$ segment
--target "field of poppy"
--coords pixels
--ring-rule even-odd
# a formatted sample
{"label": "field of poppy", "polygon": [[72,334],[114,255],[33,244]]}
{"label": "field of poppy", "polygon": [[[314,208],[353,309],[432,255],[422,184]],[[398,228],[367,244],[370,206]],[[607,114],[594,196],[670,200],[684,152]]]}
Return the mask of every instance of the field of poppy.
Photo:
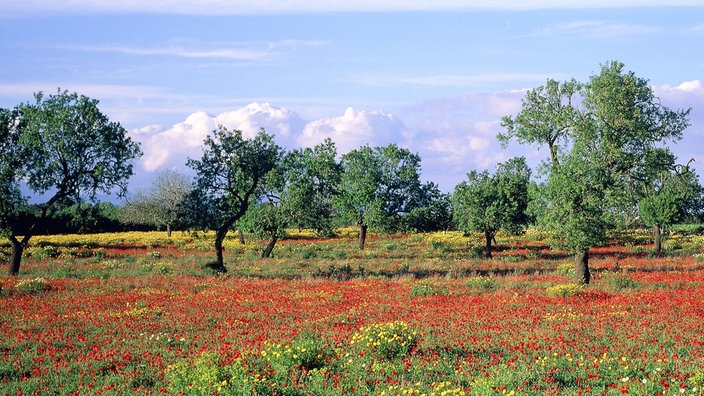
{"label": "field of poppy", "polygon": [[[228,275],[212,275],[203,266],[212,258],[210,235],[174,234],[170,240],[160,232],[36,237],[27,252],[19,278],[1,277],[0,395],[65,394],[316,395],[700,395],[704,384],[704,236],[670,236],[664,254],[652,255],[642,235],[621,235],[612,245],[592,249],[593,283],[585,287],[571,284],[571,259],[548,248],[539,235],[529,234],[520,238],[498,237],[498,251],[492,261],[478,257],[481,236],[468,238],[456,233],[372,236],[365,251],[357,251],[353,234],[325,240],[298,233],[278,244],[273,258],[259,259],[259,240],[242,245],[234,237],[224,245]],[[0,260],[9,253],[7,246],[0,245]]]}

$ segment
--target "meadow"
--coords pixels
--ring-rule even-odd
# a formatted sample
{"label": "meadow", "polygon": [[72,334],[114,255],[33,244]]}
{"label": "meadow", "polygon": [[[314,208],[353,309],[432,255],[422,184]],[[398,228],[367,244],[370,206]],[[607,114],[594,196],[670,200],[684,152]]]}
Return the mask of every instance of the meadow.
{"label": "meadow", "polygon": [[[542,235],[530,232],[522,237],[497,236],[498,250],[491,261],[480,257],[481,235],[467,237],[454,232],[410,235],[371,235],[364,251],[357,250],[354,232],[350,230],[331,240],[296,232],[278,244],[271,259],[258,258],[263,241],[238,242],[232,234],[225,243],[226,275],[211,274],[204,265],[212,259],[212,235],[176,233],[170,238],[158,232],[35,237],[27,250],[20,277],[0,277],[0,395],[105,394],[274,395],[701,395],[704,384],[704,237],[684,234],[669,236],[663,254],[651,254],[645,233],[617,234],[609,245],[591,249],[592,284],[585,286],[572,285],[571,257],[549,248]],[[10,247],[0,244],[0,260],[6,266]]]}

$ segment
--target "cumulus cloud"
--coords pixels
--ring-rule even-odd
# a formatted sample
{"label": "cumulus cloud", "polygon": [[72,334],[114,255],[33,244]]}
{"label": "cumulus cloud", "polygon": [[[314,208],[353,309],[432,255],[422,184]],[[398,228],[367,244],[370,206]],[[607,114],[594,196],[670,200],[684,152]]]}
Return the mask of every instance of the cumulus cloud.
{"label": "cumulus cloud", "polygon": [[278,143],[286,146],[291,136],[291,130],[300,129],[302,122],[296,112],[283,108],[277,108],[267,103],[252,103],[247,106],[213,116],[201,111],[190,114],[183,122],[178,123],[167,129],[157,125],[149,126],[131,131],[136,140],[141,141],[144,153],[141,162],[142,167],[149,172],[165,167],[176,167],[185,165],[187,157],[195,158],[199,157],[205,137],[220,125],[229,129],[242,131],[244,136],[248,138],[254,137],[262,127],[269,133],[275,135]]}
{"label": "cumulus cloud", "polygon": [[344,153],[367,144],[374,146],[392,143],[403,144],[403,139],[409,133],[403,122],[391,114],[377,111],[357,111],[351,107],[346,109],[342,116],[332,118],[316,120],[307,124],[296,142],[301,146],[310,147],[320,143],[327,138],[331,138],[336,143],[339,153]]}

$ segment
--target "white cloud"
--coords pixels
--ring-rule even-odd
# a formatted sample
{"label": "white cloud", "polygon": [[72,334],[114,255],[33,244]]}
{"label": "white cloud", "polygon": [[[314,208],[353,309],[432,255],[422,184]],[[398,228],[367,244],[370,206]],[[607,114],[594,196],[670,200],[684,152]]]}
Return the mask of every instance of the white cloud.
{"label": "white cloud", "polygon": [[247,106],[213,116],[201,111],[190,114],[184,121],[176,124],[167,130],[157,125],[149,126],[132,131],[134,138],[142,143],[143,156],[141,160],[141,165],[148,173],[164,167],[184,166],[188,157],[199,158],[204,138],[220,125],[232,130],[241,130],[246,138],[254,137],[261,127],[269,133],[275,135],[278,144],[285,144],[290,136],[291,131],[301,126],[302,122],[296,113],[284,108],[276,108],[267,103],[252,103]]}
{"label": "white cloud", "polygon": [[567,35],[606,39],[613,38],[619,38],[627,36],[656,33],[661,29],[650,26],[620,23],[612,23],[604,21],[576,21],[572,22],[564,23],[546,26],[536,32],[537,35],[554,36],[563,36]]}
{"label": "white cloud", "polygon": [[309,47],[318,47],[330,43],[324,40],[298,40],[288,39],[270,42],[263,41],[245,42],[217,42],[213,43],[191,40],[179,39],[160,47],[140,47],[93,45],[62,45],[58,48],[76,51],[117,53],[129,55],[148,56],[169,56],[187,58],[203,58],[254,61],[265,59],[284,51],[289,51]]}
{"label": "white cloud", "polygon": [[567,0],[512,0],[496,1],[474,0],[393,0],[379,1],[357,0],[336,1],[322,0],[154,0],[147,1],[139,0],[75,0],[70,2],[47,0],[8,1],[3,6],[5,15],[47,14],[60,12],[67,13],[160,13],[220,15],[273,14],[290,13],[335,12],[437,11],[498,10],[565,9],[647,7],[701,6],[700,0],[585,0],[581,1]]}
{"label": "white cloud", "polygon": [[395,143],[402,145],[401,137],[408,136],[408,132],[403,122],[391,114],[375,111],[357,111],[349,107],[342,116],[326,119],[315,120],[307,124],[296,141],[302,146],[310,147],[320,143],[326,138],[330,138],[336,143],[339,153],[344,153],[367,144],[374,146]]}

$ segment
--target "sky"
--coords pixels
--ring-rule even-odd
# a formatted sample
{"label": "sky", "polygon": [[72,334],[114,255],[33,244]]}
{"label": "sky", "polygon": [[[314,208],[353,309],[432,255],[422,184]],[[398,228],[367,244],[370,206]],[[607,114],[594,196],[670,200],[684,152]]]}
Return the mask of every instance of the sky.
{"label": "sky", "polygon": [[432,0],[261,0],[70,0],[0,0],[0,107],[10,108],[33,99],[33,92],[55,93],[59,88],[97,99],[102,112],[125,127],[145,153],[135,164],[131,190],[145,189],[162,169],[174,169],[188,174],[187,158],[200,158],[203,139],[219,125],[243,131],[249,138],[263,127],[284,148],[312,147],[330,136],[341,154],[365,145],[380,146],[395,143],[422,156],[422,180],[436,182],[443,191],[451,192],[470,170],[495,170],[496,164],[522,154],[534,168],[549,155],[545,148],[514,144],[503,149],[496,139],[502,116],[517,114],[526,90],[543,85],[547,79],[586,81],[609,61],[623,61],[626,70],[648,80],[661,103],[673,109],[692,108],[684,139],[670,146],[683,164],[691,159],[701,180],[704,167],[704,0]]}

